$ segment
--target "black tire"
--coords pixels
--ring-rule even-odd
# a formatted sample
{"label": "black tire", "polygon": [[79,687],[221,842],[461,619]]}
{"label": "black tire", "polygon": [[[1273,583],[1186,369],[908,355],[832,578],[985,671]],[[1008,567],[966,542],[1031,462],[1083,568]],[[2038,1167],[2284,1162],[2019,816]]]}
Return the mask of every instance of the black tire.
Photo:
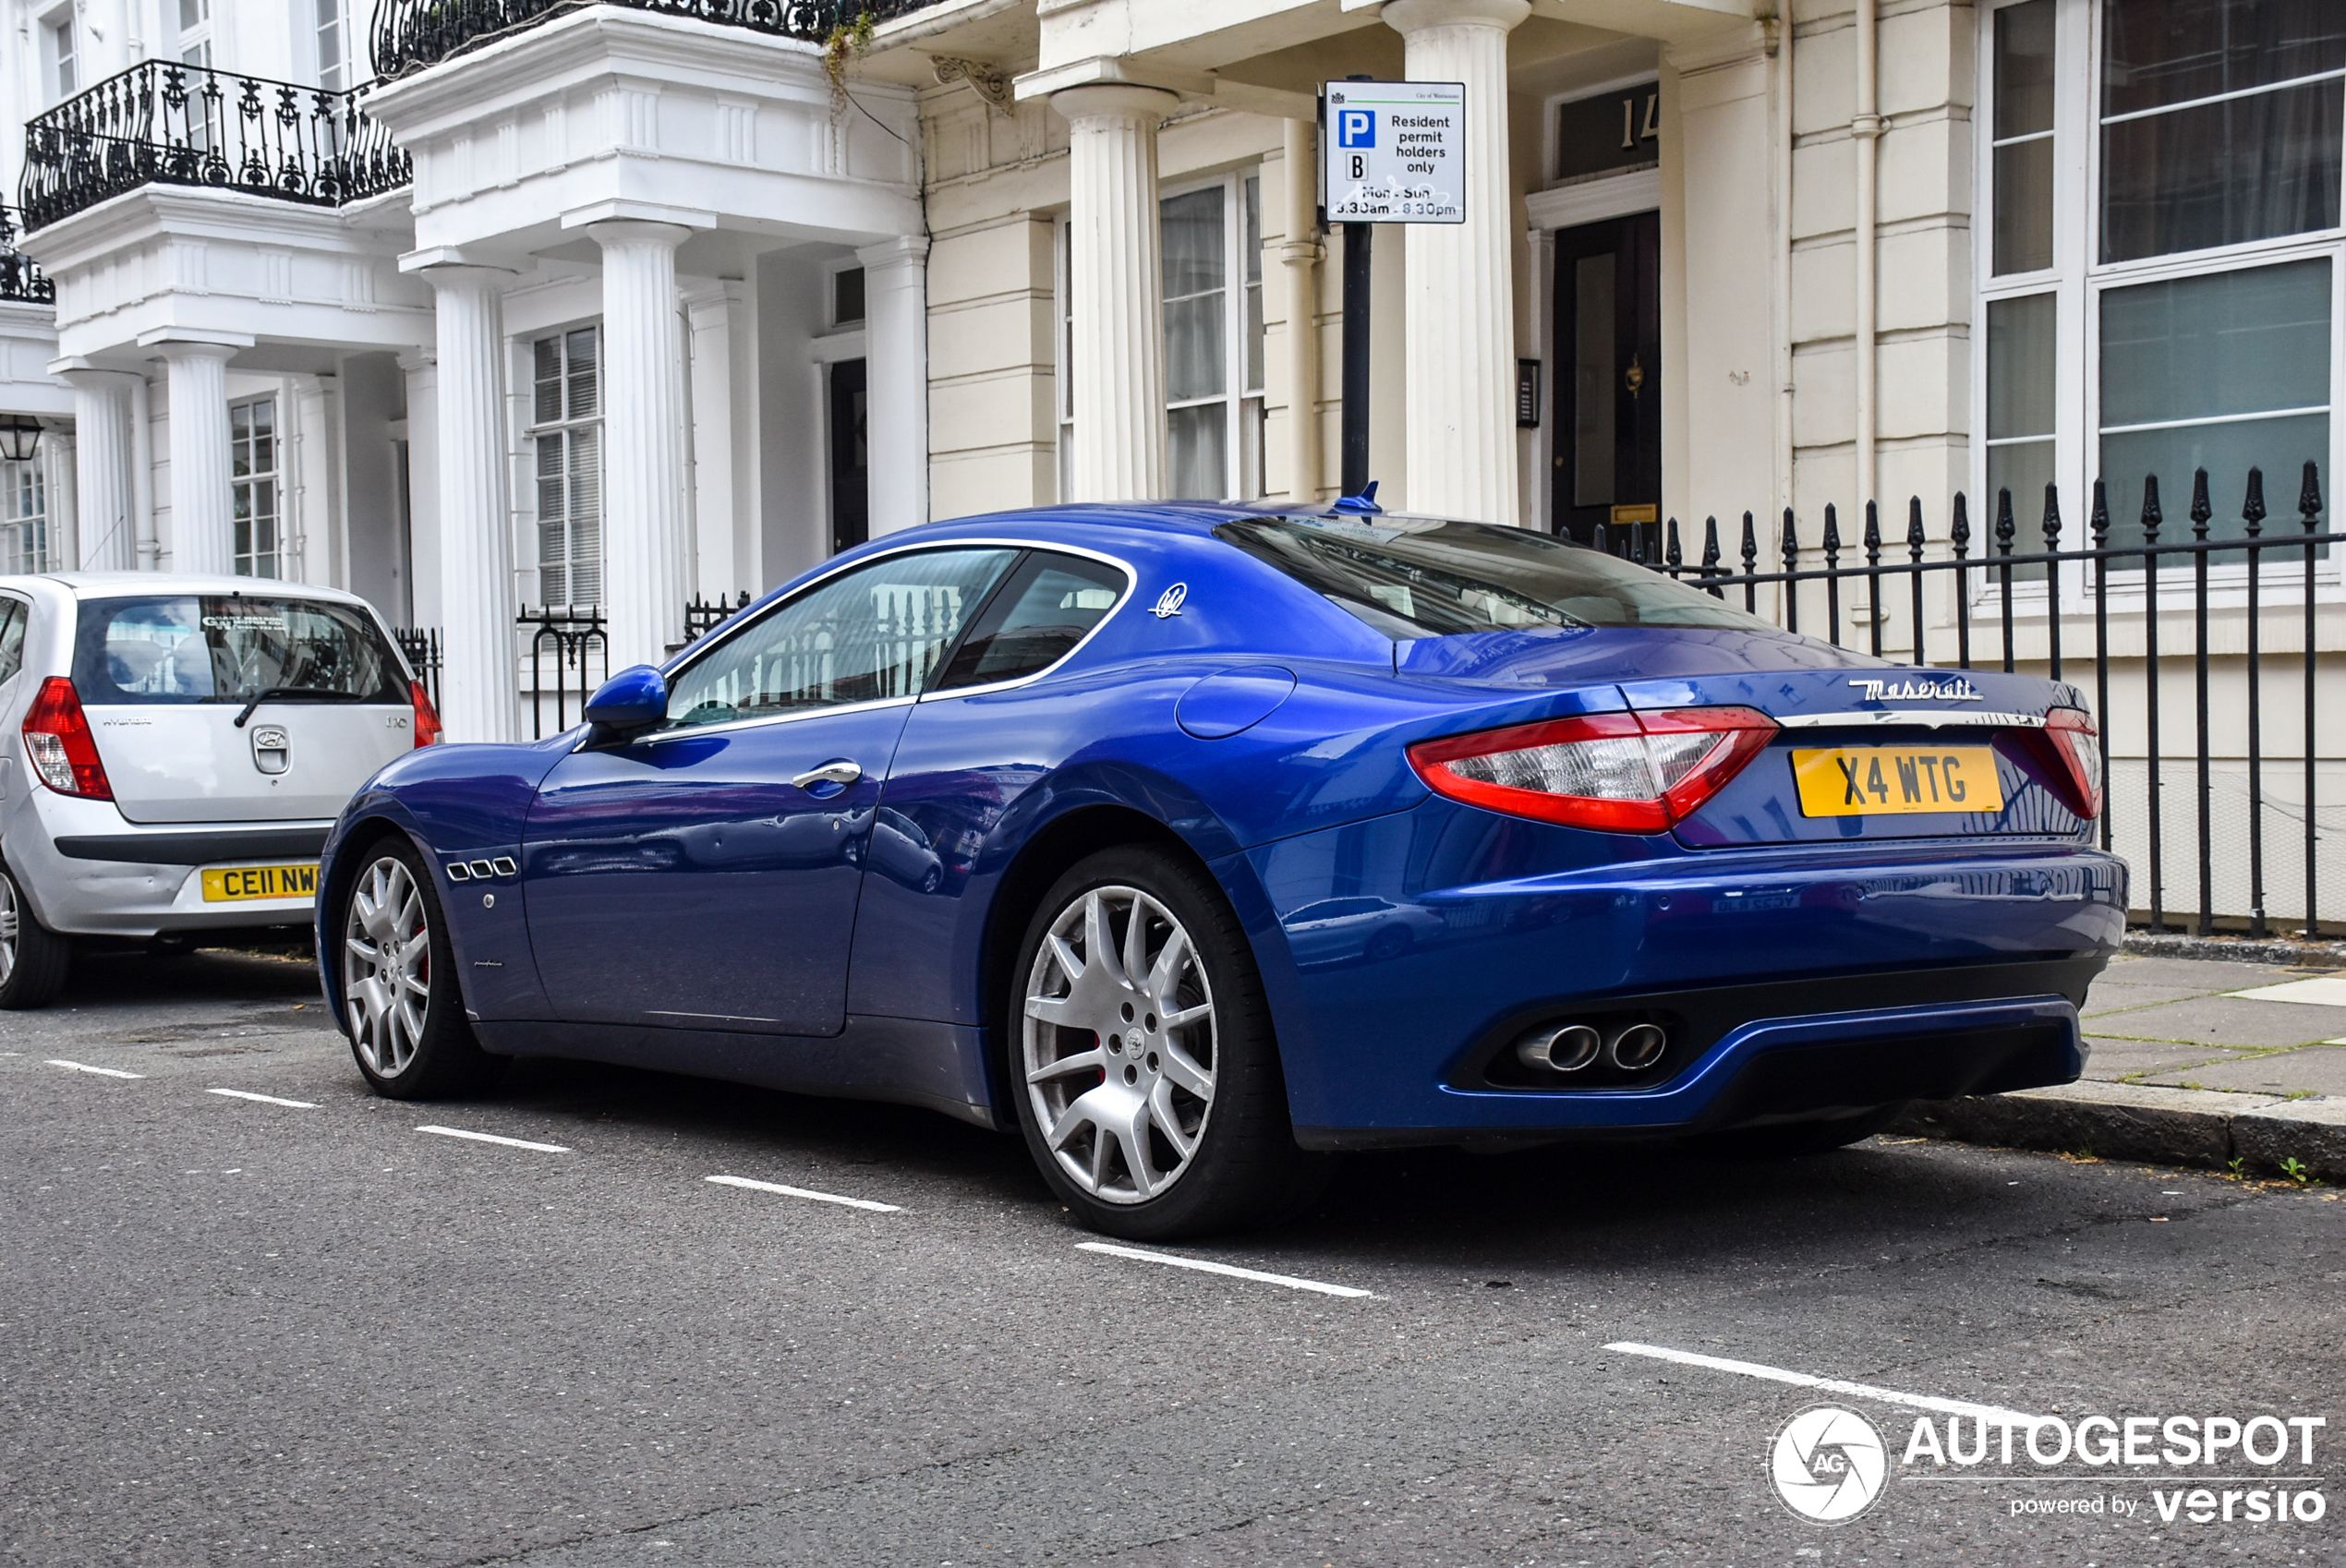
{"label": "black tire", "polygon": [[[332,925],[345,1028],[360,1071],[375,1092],[399,1101],[462,1096],[488,1088],[502,1075],[509,1059],[481,1050],[466,1014],[444,913],[424,859],[405,838],[386,837],[367,845],[357,854],[357,869],[341,887]],[[410,953],[417,935],[425,937],[423,973],[416,977],[399,955]],[[353,941],[374,951],[372,959],[357,951]],[[413,1001],[418,983],[423,995],[420,1006]]]}
{"label": "black tire", "polygon": [[73,953],[71,939],[50,931],[38,921],[11,868],[0,863],[0,1010],[30,1010],[45,1007],[56,997],[68,977]]}
{"label": "black tire", "polygon": [[1692,1141],[1703,1152],[1730,1158],[1749,1159],[1790,1159],[1825,1153],[1871,1137],[1892,1122],[1905,1107],[1903,1102],[1853,1116],[1769,1125],[1706,1135]]}
{"label": "black tire", "polygon": [[[1133,844],[1095,852],[1061,876],[1040,903],[1020,946],[1004,1013],[1010,1085],[1021,1131],[1045,1179],[1083,1225],[1131,1239],[1167,1240],[1273,1220],[1296,1212],[1324,1187],[1332,1162],[1295,1144],[1274,1031],[1257,968],[1235,912],[1203,870],[1163,850]],[[1084,965],[1071,973],[1059,954],[1038,965],[1053,928],[1088,921],[1094,895],[1113,950],[1105,979],[1095,977],[1092,943],[1062,936]],[[1133,919],[1143,919],[1142,955],[1150,973],[1140,987],[1119,990]],[[1086,1065],[1030,1083],[1030,1063],[1069,1062],[1097,1055],[1097,1081]],[[1129,1140],[1106,1130],[1129,1111],[1147,1180],[1132,1172]],[[1156,975],[1176,930],[1187,940],[1191,959]],[[1070,1005],[1029,1027],[1029,995]],[[1168,1112],[1191,1144],[1185,1155],[1165,1131]],[[1084,1028],[1057,1020],[1094,1017],[1114,1028]],[[1080,1101],[1108,1119],[1086,1121]],[[1179,1157],[1177,1169],[1160,1168],[1167,1153]],[[1049,1140],[1060,1130],[1065,1159]]]}

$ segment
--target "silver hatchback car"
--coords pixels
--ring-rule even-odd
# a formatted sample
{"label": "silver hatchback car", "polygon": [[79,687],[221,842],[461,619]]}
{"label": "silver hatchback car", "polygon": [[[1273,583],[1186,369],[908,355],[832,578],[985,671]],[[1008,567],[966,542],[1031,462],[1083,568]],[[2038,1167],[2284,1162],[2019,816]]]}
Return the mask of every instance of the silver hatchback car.
{"label": "silver hatchback car", "polygon": [[225,940],[256,928],[308,929],[319,852],[334,818],[357,787],[395,755],[439,739],[438,716],[380,617],[362,598],[334,590],[246,578],[122,573],[0,577],[0,721],[19,738],[0,763],[0,1007],[39,1007],[63,984],[76,937],[156,941],[167,947]]}

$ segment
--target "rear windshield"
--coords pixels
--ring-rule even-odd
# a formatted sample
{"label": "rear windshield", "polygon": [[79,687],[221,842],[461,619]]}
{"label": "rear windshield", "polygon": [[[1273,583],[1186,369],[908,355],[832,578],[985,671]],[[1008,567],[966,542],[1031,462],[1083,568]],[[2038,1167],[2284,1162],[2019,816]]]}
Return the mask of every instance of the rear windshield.
{"label": "rear windshield", "polygon": [[1630,627],[1773,629],[1770,623],[1642,566],[1575,544],[1521,529],[1427,518],[1305,516],[1232,521],[1215,529],[1217,537],[1275,566],[1397,640],[1516,628]]}
{"label": "rear windshield", "polygon": [[405,704],[410,700],[399,658],[364,609],[336,603],[250,595],[203,596],[180,595],[88,600],[80,606],[74,669],[75,687],[84,704],[243,703],[271,687],[331,691],[372,702]]}

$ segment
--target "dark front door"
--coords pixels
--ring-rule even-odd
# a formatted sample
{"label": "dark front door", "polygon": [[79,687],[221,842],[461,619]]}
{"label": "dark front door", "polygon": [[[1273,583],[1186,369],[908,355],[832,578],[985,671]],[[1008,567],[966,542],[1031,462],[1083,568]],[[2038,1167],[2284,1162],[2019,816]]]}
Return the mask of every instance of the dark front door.
{"label": "dark front door", "polygon": [[868,539],[867,362],[861,358],[833,362],[828,370],[829,465],[831,479],[831,548],[834,554]]}
{"label": "dark front door", "polygon": [[[1587,543],[1598,524],[1657,523],[1661,495],[1661,370],[1658,212],[1645,212],[1558,232],[1555,244],[1556,367],[1553,513],[1560,531]],[[1615,542],[1626,537],[1626,528],[1614,528]]]}

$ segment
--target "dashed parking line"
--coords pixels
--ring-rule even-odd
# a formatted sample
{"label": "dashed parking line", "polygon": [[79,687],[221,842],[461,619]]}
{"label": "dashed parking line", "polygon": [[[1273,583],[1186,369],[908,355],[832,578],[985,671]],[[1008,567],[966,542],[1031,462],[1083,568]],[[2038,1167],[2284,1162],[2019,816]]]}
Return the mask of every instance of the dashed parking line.
{"label": "dashed parking line", "polygon": [[418,1132],[545,1152],[569,1152],[574,1151],[567,1147],[435,1125],[424,1125],[415,1128]]}
{"label": "dashed parking line", "polygon": [[139,1073],[97,1066],[62,1059],[46,1059],[46,1065],[91,1074],[126,1080],[143,1079],[146,1075]]}
{"label": "dashed parking line", "polygon": [[1257,1271],[1227,1264],[1098,1242],[1076,1243],[1078,1249],[1283,1286],[1288,1288],[1349,1298],[1373,1298],[1371,1291],[1277,1273]]}
{"label": "dashed parking line", "polygon": [[216,1095],[293,1108],[319,1108],[316,1104],[257,1092],[227,1088],[211,1088],[207,1092]]}
{"label": "dashed parking line", "polygon": [[1876,1386],[1778,1369],[1756,1363],[1629,1342],[1614,1342],[1602,1346],[1606,1350],[1760,1379],[1794,1386],[1842,1393],[1894,1405],[1974,1417],[2001,1426],[2035,1426],[2046,1418],[2001,1407],[1886,1389]]}
{"label": "dashed parking line", "polygon": [[901,1212],[901,1206],[831,1194],[784,1185],[724,1175],[713,1175],[705,1178],[707,1182],[844,1206],[877,1212]]}

